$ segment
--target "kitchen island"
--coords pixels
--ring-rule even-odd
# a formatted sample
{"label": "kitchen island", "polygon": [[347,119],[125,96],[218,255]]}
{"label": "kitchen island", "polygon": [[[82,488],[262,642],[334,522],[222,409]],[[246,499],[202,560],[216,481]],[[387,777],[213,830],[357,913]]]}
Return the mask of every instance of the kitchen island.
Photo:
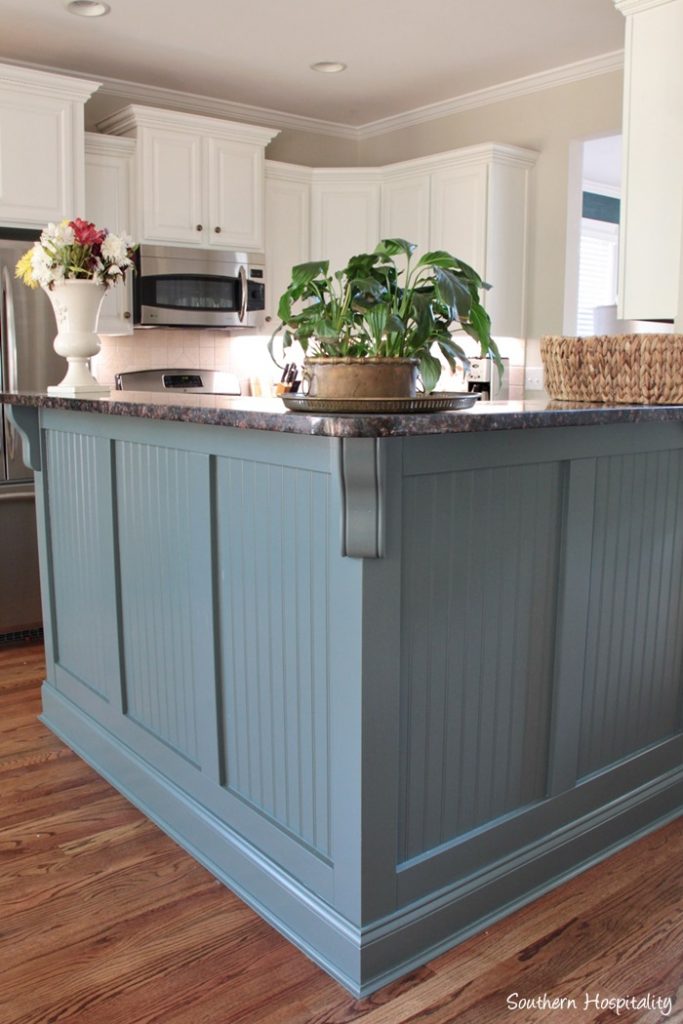
{"label": "kitchen island", "polygon": [[114,394],[107,400],[79,400],[32,394],[5,394],[36,477],[47,666],[42,719],[89,763],[227,885],[352,992],[365,995],[681,811],[683,797],[683,408],[510,403],[432,415],[316,416],[285,412],[280,401]]}

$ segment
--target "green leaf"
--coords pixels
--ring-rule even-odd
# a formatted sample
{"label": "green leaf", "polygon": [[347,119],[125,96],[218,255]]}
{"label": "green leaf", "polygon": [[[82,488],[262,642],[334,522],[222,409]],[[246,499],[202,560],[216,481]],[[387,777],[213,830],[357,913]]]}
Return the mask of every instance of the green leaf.
{"label": "green leaf", "polygon": [[292,304],[289,292],[284,292],[280,298],[278,306],[278,316],[284,324],[290,320],[292,313]]}
{"label": "green leaf", "polygon": [[437,343],[442,353],[448,362],[452,372],[457,368],[456,361],[462,365],[464,370],[468,370],[470,366],[470,362],[461,346],[456,343],[447,331],[446,336],[442,336],[437,339]]}
{"label": "green leaf", "polygon": [[431,392],[437,384],[442,371],[441,362],[429,352],[425,352],[420,359],[419,370],[422,380],[425,393]]}
{"label": "green leaf", "polygon": [[318,277],[326,278],[329,268],[329,260],[317,261],[309,262],[293,266],[292,271],[292,281],[289,290],[301,291],[310,283]]}
{"label": "green leaf", "polygon": [[385,239],[379,242],[374,251],[376,255],[384,257],[392,257],[402,254],[408,256],[412,255],[417,248],[416,244],[412,243],[400,238],[394,238],[390,239]]}

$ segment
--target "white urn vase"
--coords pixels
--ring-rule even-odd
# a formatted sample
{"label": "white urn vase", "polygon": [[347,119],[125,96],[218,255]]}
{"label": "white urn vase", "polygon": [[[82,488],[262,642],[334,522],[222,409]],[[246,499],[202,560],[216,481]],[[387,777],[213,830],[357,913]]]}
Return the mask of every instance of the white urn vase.
{"label": "white urn vase", "polygon": [[93,280],[67,280],[54,283],[50,289],[45,289],[54,311],[58,329],[53,345],[56,352],[66,358],[68,366],[66,375],[58,385],[48,387],[48,394],[71,397],[88,396],[108,394],[111,388],[97,383],[90,370],[89,360],[100,351],[100,340],[96,332],[100,308],[106,293],[105,285]]}

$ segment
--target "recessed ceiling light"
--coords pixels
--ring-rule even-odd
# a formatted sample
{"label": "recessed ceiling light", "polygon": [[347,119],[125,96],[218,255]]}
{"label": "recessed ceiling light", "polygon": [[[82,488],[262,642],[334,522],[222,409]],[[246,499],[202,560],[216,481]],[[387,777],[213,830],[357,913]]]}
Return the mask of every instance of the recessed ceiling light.
{"label": "recessed ceiling light", "polygon": [[321,61],[310,65],[311,69],[318,72],[330,74],[342,72],[347,68],[346,64],[341,62],[325,61]]}
{"label": "recessed ceiling light", "polygon": [[85,17],[99,17],[110,13],[110,4],[97,0],[65,0],[66,9],[72,14]]}

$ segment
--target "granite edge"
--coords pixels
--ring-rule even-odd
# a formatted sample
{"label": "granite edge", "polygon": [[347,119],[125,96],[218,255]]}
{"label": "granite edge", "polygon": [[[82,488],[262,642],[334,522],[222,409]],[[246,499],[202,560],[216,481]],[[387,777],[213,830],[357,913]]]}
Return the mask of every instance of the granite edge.
{"label": "granite edge", "polygon": [[[646,422],[683,422],[683,406],[659,405],[605,405],[552,402],[533,408],[505,408],[505,403],[494,403],[471,410],[413,414],[335,414],[315,415],[278,409],[274,402],[264,399],[265,408],[251,407],[237,399],[203,396],[199,400],[183,402],[162,398],[151,401],[147,395],[134,398],[73,398],[50,395],[40,392],[0,392],[0,401],[8,404],[95,414],[133,417],[227,427],[330,437],[393,437],[508,430]],[[508,403],[515,407],[525,403]]]}

